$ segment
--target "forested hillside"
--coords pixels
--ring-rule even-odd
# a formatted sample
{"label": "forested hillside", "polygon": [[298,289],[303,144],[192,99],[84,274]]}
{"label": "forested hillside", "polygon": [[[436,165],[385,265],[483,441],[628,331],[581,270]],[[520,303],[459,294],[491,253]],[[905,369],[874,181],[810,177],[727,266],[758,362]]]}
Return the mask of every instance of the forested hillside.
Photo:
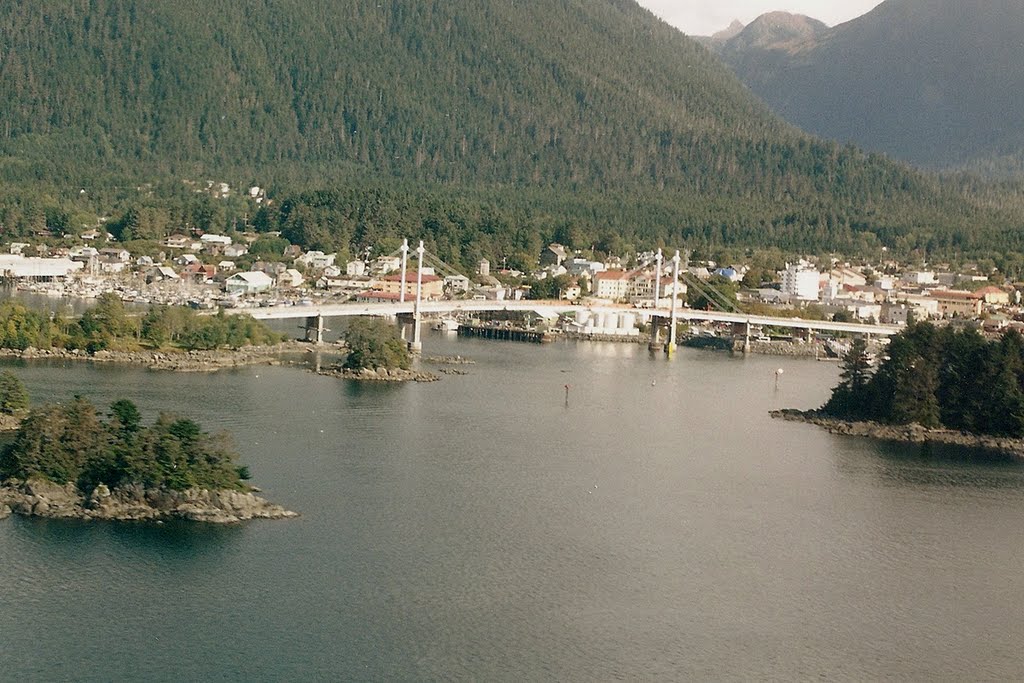
{"label": "forested hillside", "polygon": [[73,228],[95,214],[127,214],[137,235],[193,227],[212,230],[253,217],[253,205],[198,198],[185,181],[219,180],[270,187],[273,208],[258,216],[261,226],[284,229],[304,242],[358,247],[377,237],[419,231],[453,246],[448,256],[461,259],[466,247],[500,259],[568,230],[580,245],[616,237],[638,247],[669,239],[705,244],[765,244],[812,249],[895,248],[958,251],[1012,246],[1021,211],[1002,194],[981,196],[877,157],[806,136],[781,122],[706,50],[628,0],[444,1],[234,0],[206,3],[159,0],[14,0],[0,5],[0,223],[9,235],[45,226]]}

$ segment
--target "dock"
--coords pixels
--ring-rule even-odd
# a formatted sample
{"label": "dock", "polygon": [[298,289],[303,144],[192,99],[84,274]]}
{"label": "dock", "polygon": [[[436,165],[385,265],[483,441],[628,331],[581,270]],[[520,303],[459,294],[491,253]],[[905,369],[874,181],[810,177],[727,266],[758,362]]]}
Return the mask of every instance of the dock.
{"label": "dock", "polygon": [[458,335],[460,336],[533,343],[545,343],[553,341],[553,336],[545,332],[540,331],[502,325],[482,325],[460,324],[458,328]]}

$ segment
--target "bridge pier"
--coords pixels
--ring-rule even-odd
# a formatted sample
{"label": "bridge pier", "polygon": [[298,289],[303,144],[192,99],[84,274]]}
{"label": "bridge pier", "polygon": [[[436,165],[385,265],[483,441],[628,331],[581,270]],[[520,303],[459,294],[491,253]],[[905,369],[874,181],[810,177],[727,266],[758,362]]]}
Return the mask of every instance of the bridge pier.
{"label": "bridge pier", "polygon": [[661,317],[659,316],[652,315],[650,319],[651,331],[651,336],[648,348],[651,351],[657,351],[663,349],[663,344],[661,340],[662,326]]}
{"label": "bridge pier", "polygon": [[750,331],[750,323],[748,320],[745,325],[745,335],[743,349],[743,354],[749,354],[751,350]]}
{"label": "bridge pier", "polygon": [[321,313],[315,316],[307,317],[305,327],[305,341],[320,344],[324,344],[324,331],[330,331],[326,329],[324,323],[324,317]]}

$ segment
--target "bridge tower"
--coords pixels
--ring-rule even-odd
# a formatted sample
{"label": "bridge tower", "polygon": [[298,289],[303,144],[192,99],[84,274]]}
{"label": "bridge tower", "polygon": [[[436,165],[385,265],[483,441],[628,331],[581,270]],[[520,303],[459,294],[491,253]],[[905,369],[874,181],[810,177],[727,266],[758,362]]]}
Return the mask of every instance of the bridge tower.
{"label": "bridge tower", "polygon": [[[658,248],[655,259],[656,265],[656,275],[654,287],[654,297],[653,306],[655,310],[660,309],[661,289],[661,283],[663,271],[662,265],[664,259],[662,249]],[[658,316],[652,315],[650,319],[651,329],[651,339],[648,347],[650,351],[656,351],[662,348],[661,335],[661,322]]]}
{"label": "bridge tower", "polygon": [[403,238],[403,243],[400,249],[401,253],[401,275],[399,299],[399,303],[404,303],[405,298],[407,263],[407,256],[409,251],[408,240]]}
{"label": "bridge tower", "polygon": [[673,266],[673,274],[672,297],[670,313],[670,320],[669,339],[665,348],[667,355],[671,358],[674,354],[676,349],[677,333],[677,312],[679,288],[679,268],[681,259],[680,252],[677,250],[672,260]]}
{"label": "bridge tower", "polygon": [[413,340],[409,345],[409,350],[413,353],[422,353],[421,330],[422,277],[423,257],[425,250],[422,239],[416,251],[418,256],[417,273],[416,298],[414,303]]}
{"label": "bridge tower", "polygon": [[660,247],[657,251],[655,259],[656,263],[656,277],[654,287],[654,308],[656,309],[660,308],[662,270],[663,254]]}

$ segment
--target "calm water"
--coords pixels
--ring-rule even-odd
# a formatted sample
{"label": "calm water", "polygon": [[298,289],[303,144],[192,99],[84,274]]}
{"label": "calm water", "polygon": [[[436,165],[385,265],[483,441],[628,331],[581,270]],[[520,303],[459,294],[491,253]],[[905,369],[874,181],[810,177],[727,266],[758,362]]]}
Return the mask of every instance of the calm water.
{"label": "calm water", "polygon": [[[672,363],[630,345],[560,344],[543,347],[426,337],[428,353],[460,353],[478,360],[467,377],[450,376],[432,385],[367,386],[315,376],[296,368],[261,368],[204,376],[86,365],[16,366],[36,401],[81,393],[101,403],[131,395],[150,419],[161,409],[194,414],[210,429],[230,429],[266,496],[304,514],[297,520],[219,528],[71,523],[13,518],[0,523],[0,678],[7,680],[338,680],[881,679],[1018,679],[1024,676],[1024,545],[1024,466],[993,460],[964,463],[949,453],[880,445],[768,419],[770,407],[809,407],[822,403],[838,372],[832,364],[683,351]],[[776,392],[772,376],[777,366],[786,371]]]}

